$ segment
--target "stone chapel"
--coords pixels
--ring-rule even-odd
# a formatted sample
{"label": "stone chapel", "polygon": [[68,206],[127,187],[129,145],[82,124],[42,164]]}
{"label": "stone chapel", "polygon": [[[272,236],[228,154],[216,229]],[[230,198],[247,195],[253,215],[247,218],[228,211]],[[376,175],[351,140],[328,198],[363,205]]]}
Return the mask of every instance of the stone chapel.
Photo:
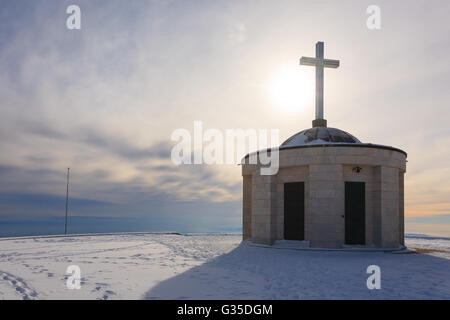
{"label": "stone chapel", "polygon": [[260,164],[251,164],[247,161],[250,155],[246,155],[242,164],[243,186],[243,238],[257,243],[272,244],[277,240],[300,240],[304,246],[314,248],[342,248],[353,247],[376,248],[401,248],[404,244],[404,176],[406,169],[406,152],[395,147],[362,142],[352,135],[340,129],[328,127],[323,115],[323,78],[324,68],[339,68],[339,60],[324,59],[323,42],[317,42],[316,47],[316,58],[303,57],[299,60],[301,65],[314,66],[316,70],[316,118],[312,123],[312,128],[300,131],[282,143],[277,150],[279,154],[279,171],[273,175],[261,175]]}

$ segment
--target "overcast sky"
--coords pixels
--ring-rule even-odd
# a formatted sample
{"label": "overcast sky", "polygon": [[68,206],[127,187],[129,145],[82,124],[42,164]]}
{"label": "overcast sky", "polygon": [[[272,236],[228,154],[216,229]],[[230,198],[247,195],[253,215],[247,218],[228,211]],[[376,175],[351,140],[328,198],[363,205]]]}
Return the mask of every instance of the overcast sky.
{"label": "overcast sky", "polygon": [[[325,116],[329,125],[349,132],[362,141],[393,146],[408,152],[405,188],[406,217],[433,217],[450,233],[450,167],[449,91],[450,75],[450,4],[449,0],[421,1],[229,1],[87,1],[1,0],[0,9],[0,224],[64,216],[66,169],[71,167],[70,214],[79,217],[126,219],[138,229],[197,231],[239,230],[241,222],[241,173],[238,165],[173,165],[170,160],[171,134],[177,128],[193,129],[193,122],[200,119],[206,128],[280,129],[280,143],[300,130],[310,127],[314,114],[314,68],[297,66],[300,55],[313,56],[316,41],[325,41],[325,58],[341,60],[341,68],[325,71]],[[300,97],[297,108],[285,108],[273,96],[270,89],[282,70],[297,70],[306,81],[298,84]],[[67,30],[66,7],[75,3],[81,7],[81,30]],[[366,8],[372,4],[381,7],[381,30],[368,30]]]}

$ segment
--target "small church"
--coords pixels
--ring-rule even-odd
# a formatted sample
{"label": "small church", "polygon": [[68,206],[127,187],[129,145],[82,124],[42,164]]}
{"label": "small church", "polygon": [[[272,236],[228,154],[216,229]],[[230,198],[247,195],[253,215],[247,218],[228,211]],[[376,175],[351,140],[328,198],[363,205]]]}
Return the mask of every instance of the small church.
{"label": "small church", "polygon": [[272,245],[277,240],[293,240],[302,241],[302,245],[313,248],[349,248],[353,247],[393,249],[404,246],[404,178],[407,155],[405,151],[389,146],[362,142],[348,132],[335,128],[328,127],[323,112],[324,68],[339,68],[339,60],[324,59],[324,42],[317,42],[315,57],[302,57],[299,64],[316,67],[316,116],[312,123],[312,127],[296,133],[281,144],[277,150],[279,154],[279,171],[273,175],[261,175],[260,164],[252,164],[248,161],[250,154],[245,156],[242,163],[243,189],[243,239],[248,239],[254,242]]}

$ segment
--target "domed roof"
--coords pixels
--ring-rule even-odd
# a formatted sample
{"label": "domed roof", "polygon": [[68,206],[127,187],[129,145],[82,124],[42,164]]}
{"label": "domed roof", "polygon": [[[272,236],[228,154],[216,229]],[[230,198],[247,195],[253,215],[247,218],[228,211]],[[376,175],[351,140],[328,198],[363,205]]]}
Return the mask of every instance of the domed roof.
{"label": "domed roof", "polygon": [[336,128],[322,127],[314,127],[302,131],[292,136],[282,143],[280,147],[288,147],[308,145],[333,144],[340,144],[344,143],[346,144],[350,143],[361,144],[361,143],[357,138],[350,134],[346,132]]}

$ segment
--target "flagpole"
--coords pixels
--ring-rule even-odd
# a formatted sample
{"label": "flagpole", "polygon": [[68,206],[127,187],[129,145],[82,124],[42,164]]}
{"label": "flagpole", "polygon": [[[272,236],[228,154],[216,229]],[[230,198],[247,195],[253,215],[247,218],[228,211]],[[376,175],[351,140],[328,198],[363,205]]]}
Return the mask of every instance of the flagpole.
{"label": "flagpole", "polygon": [[65,224],[65,235],[67,235],[68,231],[68,200],[69,182],[69,172],[70,168],[68,168],[67,173],[67,180],[66,197],[66,207]]}

